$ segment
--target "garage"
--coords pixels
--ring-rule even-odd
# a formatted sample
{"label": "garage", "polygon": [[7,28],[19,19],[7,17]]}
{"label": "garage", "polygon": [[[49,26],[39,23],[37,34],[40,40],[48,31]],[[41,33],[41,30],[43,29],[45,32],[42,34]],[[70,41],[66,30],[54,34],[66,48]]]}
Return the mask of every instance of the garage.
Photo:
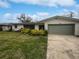
{"label": "garage", "polygon": [[48,27],[48,32],[49,34],[53,34],[66,35],[74,35],[74,26],[76,25],[72,24],[49,24]]}

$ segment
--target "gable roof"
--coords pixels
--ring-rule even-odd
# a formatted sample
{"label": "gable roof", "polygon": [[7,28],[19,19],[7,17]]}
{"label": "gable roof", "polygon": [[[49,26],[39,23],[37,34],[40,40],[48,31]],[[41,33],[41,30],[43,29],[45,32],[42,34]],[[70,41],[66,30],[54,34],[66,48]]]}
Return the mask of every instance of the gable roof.
{"label": "gable roof", "polygon": [[75,18],[73,18],[62,16],[56,16],[52,17],[45,19],[39,22],[43,22],[48,21],[54,19],[60,19],[69,20],[77,22],[79,22],[79,19]]}

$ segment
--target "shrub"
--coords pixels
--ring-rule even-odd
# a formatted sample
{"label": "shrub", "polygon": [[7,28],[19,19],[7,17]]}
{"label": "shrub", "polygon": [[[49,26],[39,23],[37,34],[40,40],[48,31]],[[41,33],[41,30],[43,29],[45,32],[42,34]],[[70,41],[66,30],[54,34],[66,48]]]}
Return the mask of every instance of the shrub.
{"label": "shrub", "polygon": [[21,32],[25,34],[29,34],[30,33],[30,29],[24,28],[23,29],[22,27]]}
{"label": "shrub", "polygon": [[39,35],[45,35],[45,31],[43,30],[39,30]]}
{"label": "shrub", "polygon": [[39,35],[43,36],[47,35],[47,31],[43,30],[37,30],[33,29],[32,31],[31,29],[31,35]]}
{"label": "shrub", "polygon": [[0,31],[2,31],[2,28],[0,28]]}
{"label": "shrub", "polygon": [[32,31],[31,29],[31,35],[39,35],[39,30],[37,30],[33,29]]}
{"label": "shrub", "polygon": [[47,35],[47,31],[45,30],[39,30],[33,29],[31,30],[26,28],[22,28],[21,31],[22,33],[31,35],[38,36],[38,35],[42,36],[46,36]]}
{"label": "shrub", "polygon": [[49,33],[45,30],[39,30],[39,34],[43,36],[45,36]]}
{"label": "shrub", "polygon": [[48,31],[46,29],[45,31],[45,35],[48,35]]}

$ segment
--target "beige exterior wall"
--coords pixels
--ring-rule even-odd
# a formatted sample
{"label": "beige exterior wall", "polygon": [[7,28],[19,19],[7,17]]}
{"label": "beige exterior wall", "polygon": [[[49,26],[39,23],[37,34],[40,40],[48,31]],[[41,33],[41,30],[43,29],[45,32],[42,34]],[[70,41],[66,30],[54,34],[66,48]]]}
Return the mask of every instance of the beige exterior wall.
{"label": "beige exterior wall", "polygon": [[76,22],[68,20],[57,19],[53,19],[55,20],[46,21],[44,25],[45,25],[45,30],[48,30],[48,24],[75,24]]}
{"label": "beige exterior wall", "polygon": [[48,30],[48,23],[45,23],[44,25],[44,29],[47,30]]}
{"label": "beige exterior wall", "polygon": [[75,26],[75,35],[79,35],[79,23],[76,23]]}
{"label": "beige exterior wall", "polygon": [[12,24],[12,30],[15,31],[19,30],[20,29],[25,27],[22,25],[16,25],[17,27],[16,29],[14,24],[13,26]]}
{"label": "beige exterior wall", "polygon": [[35,29],[38,30],[39,30],[39,25],[35,25]]}
{"label": "beige exterior wall", "polygon": [[2,30],[5,31],[7,31],[11,28],[8,26],[2,26]]}

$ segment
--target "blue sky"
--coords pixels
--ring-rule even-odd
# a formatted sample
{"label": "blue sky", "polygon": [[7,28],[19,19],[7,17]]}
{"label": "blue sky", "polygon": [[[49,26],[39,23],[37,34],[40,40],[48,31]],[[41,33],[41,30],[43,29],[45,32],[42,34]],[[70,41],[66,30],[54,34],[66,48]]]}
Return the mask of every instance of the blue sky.
{"label": "blue sky", "polygon": [[79,8],[79,0],[0,0],[0,23],[15,22],[20,22],[16,19],[17,17],[18,16],[23,13],[27,14],[26,15],[27,17],[27,15],[33,18],[33,21],[37,21],[50,17],[58,15],[66,15],[67,16],[68,15],[70,11],[74,12],[74,17],[78,18],[78,14],[79,10],[78,12]]}

